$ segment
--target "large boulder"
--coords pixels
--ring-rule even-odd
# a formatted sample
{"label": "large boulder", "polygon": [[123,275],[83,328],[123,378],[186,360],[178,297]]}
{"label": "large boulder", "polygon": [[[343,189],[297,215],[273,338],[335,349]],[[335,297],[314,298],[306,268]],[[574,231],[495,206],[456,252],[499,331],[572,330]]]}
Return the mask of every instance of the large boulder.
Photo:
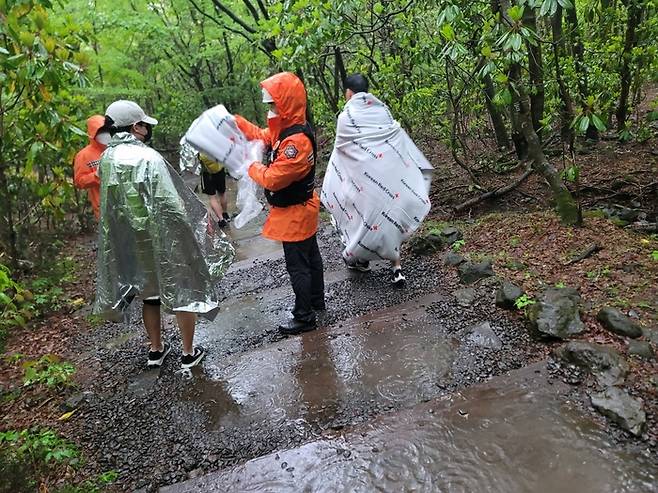
{"label": "large boulder", "polygon": [[504,281],[498,289],[496,293],[496,297],[495,304],[500,307],[506,309],[512,309],[516,308],[515,301],[523,295],[523,290],[518,286],[507,281]]}
{"label": "large boulder", "polygon": [[441,230],[441,235],[446,243],[450,245],[462,239],[463,239],[463,235],[461,231],[457,228],[453,226],[449,226]]}
{"label": "large boulder", "polygon": [[410,248],[412,252],[418,255],[431,255],[441,251],[444,247],[444,241],[441,235],[433,232],[425,235],[418,235],[413,237],[410,241]]}
{"label": "large boulder", "polygon": [[652,342],[657,345],[658,345],[658,328],[654,328],[644,327],[643,330],[643,335],[645,339]]}
{"label": "large boulder", "polygon": [[593,407],[618,424],[625,430],[636,436],[640,436],[646,427],[646,417],[643,407],[643,403],[640,399],[634,398],[625,391],[617,387],[609,387],[605,391],[591,394],[590,397]]}
{"label": "large boulder", "polygon": [[542,293],[537,302],[529,307],[528,316],[536,335],[540,337],[566,339],[584,332],[586,328],[580,318],[580,294],[573,288],[549,288]]}
{"label": "large boulder", "polygon": [[609,307],[604,307],[598,312],[597,317],[598,321],[608,330],[616,334],[632,338],[637,338],[642,336],[642,330],[641,326],[615,308]]}
{"label": "large boulder", "polygon": [[471,284],[481,279],[493,276],[492,261],[488,259],[478,263],[468,262],[461,263],[458,268],[458,271],[460,279],[464,284]]}
{"label": "large boulder", "polygon": [[445,265],[452,266],[457,266],[464,262],[465,262],[465,258],[461,255],[450,250],[444,255],[443,261]]}
{"label": "large boulder", "polygon": [[650,342],[646,341],[630,340],[628,347],[628,351],[629,355],[633,355],[648,360],[652,360],[654,357],[654,352]]}
{"label": "large boulder", "polygon": [[501,340],[494,331],[489,322],[484,322],[468,329],[468,340],[475,345],[487,349],[500,350],[502,347],[502,342]]}
{"label": "large boulder", "polygon": [[594,375],[598,382],[604,386],[614,385],[622,383],[628,373],[628,364],[621,354],[612,347],[581,341],[572,341],[554,351],[557,359],[564,363],[574,365],[585,370]]}
{"label": "large boulder", "polygon": [[471,288],[463,288],[453,292],[453,296],[455,296],[456,300],[459,305],[463,307],[467,307],[473,304],[477,297],[477,293],[475,289]]}

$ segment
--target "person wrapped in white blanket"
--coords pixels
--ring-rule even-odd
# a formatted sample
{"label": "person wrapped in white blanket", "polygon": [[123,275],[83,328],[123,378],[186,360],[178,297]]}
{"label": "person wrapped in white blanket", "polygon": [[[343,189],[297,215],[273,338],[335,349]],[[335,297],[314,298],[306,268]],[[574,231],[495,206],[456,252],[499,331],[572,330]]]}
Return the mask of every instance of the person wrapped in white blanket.
{"label": "person wrapped in white blanket", "polygon": [[400,247],[418,228],[430,209],[429,190],[433,168],[392,115],[387,106],[368,91],[368,80],[362,74],[352,74],[345,81],[347,103],[338,118],[335,143],[322,186],[321,201],[328,211],[345,247],[342,254],[348,268],[368,273],[370,260],[390,260],[392,268],[392,283],[397,287],[403,287],[406,280],[401,268]]}

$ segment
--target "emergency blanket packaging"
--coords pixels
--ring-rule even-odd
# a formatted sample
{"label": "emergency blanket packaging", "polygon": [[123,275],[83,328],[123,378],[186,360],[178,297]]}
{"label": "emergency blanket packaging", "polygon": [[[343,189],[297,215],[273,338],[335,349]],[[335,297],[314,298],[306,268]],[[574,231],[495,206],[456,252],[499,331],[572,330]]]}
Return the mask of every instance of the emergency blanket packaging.
{"label": "emergency blanket packaging", "polygon": [[185,134],[184,141],[198,151],[206,154],[218,162],[224,165],[231,176],[238,179],[238,188],[236,204],[240,212],[233,220],[235,227],[239,228],[258,215],[263,208],[263,202],[261,198],[262,191],[248,175],[248,166],[255,161],[262,161],[263,145],[260,141],[249,141],[238,127],[234,118],[223,105],[218,105],[206,111],[198,118],[192,124]]}
{"label": "emergency blanket packaging", "polygon": [[133,298],[159,297],[164,308],[171,312],[181,311],[194,312],[213,320],[219,308],[217,284],[232,262],[235,252],[226,235],[218,228],[213,229],[205,206],[185,184],[175,169],[170,166],[161,155],[128,133],[119,133],[113,137],[100,162],[101,188],[101,216],[99,227],[97,291],[94,312],[116,321],[123,319],[127,308]]}
{"label": "emergency blanket packaging", "polygon": [[430,209],[429,192],[429,180],[433,168],[406,133],[394,119],[386,105],[369,93],[358,93],[349,100],[338,119],[336,140],[323,183],[321,195],[322,203],[329,212],[344,245],[343,257],[348,261],[357,259],[362,261],[379,259],[396,260],[400,258],[400,245],[415,232]]}

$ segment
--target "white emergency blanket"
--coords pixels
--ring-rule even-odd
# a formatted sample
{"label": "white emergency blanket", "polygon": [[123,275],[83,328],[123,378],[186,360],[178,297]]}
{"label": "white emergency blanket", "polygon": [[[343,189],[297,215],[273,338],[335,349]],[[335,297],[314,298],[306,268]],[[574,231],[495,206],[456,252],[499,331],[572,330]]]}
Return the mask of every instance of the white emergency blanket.
{"label": "white emergency blanket", "polygon": [[206,111],[194,121],[186,133],[181,143],[187,143],[197,150],[204,153],[225,166],[231,176],[238,179],[237,206],[240,212],[233,222],[237,228],[244,226],[248,221],[256,217],[264,207],[261,199],[262,189],[247,175],[248,166],[255,161],[262,161],[263,145],[260,141],[249,141],[238,127],[234,117],[226,109],[223,105],[218,105]]}
{"label": "white emergency blanket", "polygon": [[342,256],[348,261],[353,260],[400,259],[400,244],[408,239],[418,228],[430,209],[429,190],[429,180],[433,168],[400,125],[392,116],[387,106],[370,93],[357,93],[348,101],[338,119],[335,144],[324,179],[321,195],[322,203],[332,216],[334,224],[345,247]]}

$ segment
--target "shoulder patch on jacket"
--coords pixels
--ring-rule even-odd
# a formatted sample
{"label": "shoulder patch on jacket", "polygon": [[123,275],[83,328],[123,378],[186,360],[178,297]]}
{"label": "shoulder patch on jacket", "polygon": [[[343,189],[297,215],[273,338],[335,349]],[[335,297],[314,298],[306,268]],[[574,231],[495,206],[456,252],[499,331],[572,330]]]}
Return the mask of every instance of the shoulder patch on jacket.
{"label": "shoulder patch on jacket", "polygon": [[298,155],[299,151],[293,144],[289,144],[285,147],[284,152],[285,156],[290,159],[294,159]]}

